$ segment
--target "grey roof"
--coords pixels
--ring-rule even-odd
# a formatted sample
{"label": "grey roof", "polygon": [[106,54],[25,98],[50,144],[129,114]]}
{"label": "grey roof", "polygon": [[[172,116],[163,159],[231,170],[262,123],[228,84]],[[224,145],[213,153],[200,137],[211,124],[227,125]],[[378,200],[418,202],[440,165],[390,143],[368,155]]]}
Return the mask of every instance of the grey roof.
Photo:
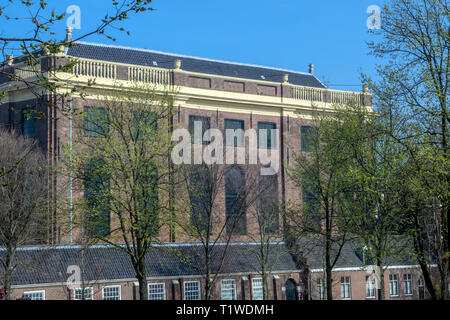
{"label": "grey roof", "polygon": [[[86,281],[103,280],[135,279],[135,273],[129,256],[121,250],[116,249],[110,246],[93,246],[87,247],[66,245],[50,247],[46,246],[23,247],[18,249],[16,254],[17,268],[13,274],[12,283],[16,285],[51,283],[62,283],[68,279],[67,268],[71,265],[79,266]],[[194,276],[204,274],[203,249],[197,244],[176,244],[161,245],[151,248],[146,255],[146,269],[148,277]],[[228,248],[223,267],[219,273],[223,274],[238,273],[255,273],[259,271],[257,256],[253,253],[256,248],[256,244],[240,243],[233,243]],[[272,261],[273,271],[291,271],[297,269],[292,257],[287,252],[285,243],[273,243],[268,251]],[[224,249],[224,244],[217,244],[213,252],[213,272],[217,266],[217,258],[221,256]],[[5,250],[0,248],[0,258],[4,258]],[[279,255],[282,251],[287,254]]]}
{"label": "grey roof", "polygon": [[[324,269],[325,264],[324,259],[325,253],[324,255],[325,248],[322,240],[318,237],[306,237],[298,239],[298,245],[309,269]],[[392,237],[391,242],[391,250],[392,256],[386,259],[385,264],[387,266],[412,266],[418,264],[412,253],[411,243],[406,239],[402,237]],[[356,241],[348,241],[344,243],[338,259],[334,268],[362,268],[366,265],[371,263],[367,259],[364,264],[363,259],[361,245]],[[338,242],[332,242],[331,259],[334,260],[339,248]]]}
{"label": "grey roof", "polygon": [[282,82],[282,75],[286,73],[289,74],[289,80],[290,84],[321,88],[325,88],[325,85],[312,74],[276,68],[216,60],[169,53],[160,52],[151,50],[127,47],[86,42],[79,41],[67,50],[67,54],[74,57],[100,60],[137,65],[172,69],[174,64],[174,59],[182,59],[182,64],[181,68],[186,71],[217,75],[257,80],[261,81]]}

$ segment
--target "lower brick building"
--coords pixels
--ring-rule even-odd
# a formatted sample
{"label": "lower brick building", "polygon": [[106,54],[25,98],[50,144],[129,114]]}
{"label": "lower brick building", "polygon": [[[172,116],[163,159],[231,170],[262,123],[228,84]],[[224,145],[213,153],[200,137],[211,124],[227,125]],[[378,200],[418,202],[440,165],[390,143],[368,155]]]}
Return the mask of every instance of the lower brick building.
{"label": "lower brick building", "polygon": [[[105,245],[95,245],[86,247],[74,245],[50,246],[33,246],[20,248],[17,253],[17,259],[20,263],[13,274],[12,299],[25,298],[40,300],[139,300],[138,284],[128,255],[121,250]],[[156,246],[149,250],[146,259],[149,300],[200,300],[205,299],[204,287],[205,283],[204,255],[200,243],[171,243]],[[303,259],[299,259],[289,249],[285,242],[270,244],[266,249],[270,256],[266,265],[269,271],[267,279],[267,298],[271,300],[325,300],[325,280],[321,262],[323,256],[317,248],[304,254]],[[223,264],[219,267],[220,259],[212,259],[212,277],[217,276],[213,290],[213,300],[263,300],[261,268],[256,251],[260,248],[258,243],[246,243],[230,243],[225,254],[221,255],[226,247],[226,243],[216,244],[214,257],[224,257]],[[353,243],[348,243],[343,248],[340,258],[333,271],[333,296],[335,300],[374,300],[378,297],[375,288],[367,278],[370,273],[358,255]],[[385,273],[386,300],[428,299],[421,275],[420,268],[409,259],[390,264]],[[0,249],[0,256],[5,252]]]}

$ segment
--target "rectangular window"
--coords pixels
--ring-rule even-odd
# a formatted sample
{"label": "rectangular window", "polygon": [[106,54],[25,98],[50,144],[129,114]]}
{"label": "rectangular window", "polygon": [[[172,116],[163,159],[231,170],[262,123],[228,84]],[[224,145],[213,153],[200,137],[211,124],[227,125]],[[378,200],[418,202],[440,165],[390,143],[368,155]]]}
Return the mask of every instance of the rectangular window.
{"label": "rectangular window", "polygon": [[45,300],[45,291],[43,290],[41,291],[34,291],[24,292],[23,297],[25,297],[31,300]]}
{"label": "rectangular window", "polygon": [[187,300],[201,300],[200,286],[200,282],[198,281],[188,281],[184,282],[184,299]]}
{"label": "rectangular window", "polygon": [[318,278],[320,279],[317,279],[317,300],[325,300],[325,289],[324,282],[322,278]]}
{"label": "rectangular window", "polygon": [[86,235],[107,236],[110,232],[110,199],[109,195],[110,185],[110,177],[107,164],[103,159],[97,158],[93,158],[85,165],[84,180],[84,198],[86,206],[85,223],[85,231]]}
{"label": "rectangular window", "polygon": [[424,280],[421,276],[418,280],[418,288],[419,300],[425,300],[425,287]]}
{"label": "rectangular window", "polygon": [[107,137],[109,133],[109,121],[107,113],[105,108],[100,107],[84,106],[84,132],[85,136],[98,137]]}
{"label": "rectangular window", "polygon": [[121,286],[106,286],[102,288],[102,292],[103,300],[121,300]]}
{"label": "rectangular window", "polygon": [[278,177],[277,173],[272,175],[261,175],[259,178],[259,205],[258,224],[261,231],[265,234],[276,234],[279,230],[279,206]]}
{"label": "rectangular window", "polygon": [[226,143],[227,146],[242,147],[243,147],[245,143],[244,138],[245,140],[244,133],[244,120],[225,119],[224,122],[225,135]]}
{"label": "rectangular window", "polygon": [[277,145],[276,140],[276,138],[277,140],[275,128],[276,130],[276,124],[271,122],[258,122],[258,148],[271,149],[275,149]]}
{"label": "rectangular window", "polygon": [[[205,135],[205,132],[210,129],[210,117],[200,116],[196,116],[190,115],[189,118],[189,130],[191,137],[191,139],[192,143],[199,144],[209,144],[210,140],[210,136],[209,135]],[[196,136],[195,134],[196,123],[197,123],[197,127],[201,130]]]}
{"label": "rectangular window", "polygon": [[341,299],[351,299],[351,296],[350,277],[348,276],[344,277],[341,277]]}
{"label": "rectangular window", "polygon": [[322,223],[321,222],[321,216],[320,212],[321,204],[321,195],[319,187],[317,181],[316,177],[312,177],[308,174],[303,176],[302,183],[302,202],[303,206],[302,208],[304,217],[307,224],[310,229],[315,230],[321,230]]}
{"label": "rectangular window", "polygon": [[224,300],[236,300],[236,285],[235,280],[231,279],[226,279],[228,280],[222,280],[221,283],[221,299]]}
{"label": "rectangular window", "polygon": [[253,300],[262,300],[264,299],[263,290],[263,285],[262,278],[253,278],[252,281],[252,288]]}
{"label": "rectangular window", "polygon": [[369,276],[366,276],[366,298],[375,298],[375,276],[373,275]]}
{"label": "rectangular window", "polygon": [[396,274],[390,274],[389,276],[389,280],[390,296],[394,297],[399,295],[398,284],[398,275]]}
{"label": "rectangular window", "polygon": [[34,138],[35,136],[35,114],[34,116],[35,111],[30,108],[27,108],[23,110],[23,132],[24,138]]}
{"label": "rectangular window", "polygon": [[146,110],[135,110],[133,114],[133,139],[136,140],[147,139],[151,139],[157,132],[157,117],[156,113]]}
{"label": "rectangular window", "polygon": [[312,151],[312,147],[314,139],[313,135],[314,133],[313,128],[315,127],[309,126],[301,126],[301,151],[305,151],[309,152]]}
{"label": "rectangular window", "polygon": [[166,299],[165,288],[165,284],[163,283],[151,283],[149,284],[148,285],[148,299],[151,300],[164,300]]}
{"label": "rectangular window", "polygon": [[403,275],[404,285],[404,294],[408,296],[412,295],[413,294],[412,289],[412,275],[410,274],[405,274]]}
{"label": "rectangular window", "polygon": [[[81,288],[75,288],[74,291],[74,300],[93,300],[93,288],[91,287],[87,287],[89,288],[84,288],[84,290]],[[83,290],[84,292],[84,298],[83,295]]]}

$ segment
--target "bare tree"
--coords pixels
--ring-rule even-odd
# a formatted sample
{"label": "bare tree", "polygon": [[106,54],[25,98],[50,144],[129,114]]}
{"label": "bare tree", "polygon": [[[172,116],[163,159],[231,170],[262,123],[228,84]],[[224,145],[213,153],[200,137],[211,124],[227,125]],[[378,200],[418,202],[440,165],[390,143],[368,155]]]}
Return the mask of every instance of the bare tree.
{"label": "bare tree", "polygon": [[248,249],[250,254],[256,257],[257,264],[251,266],[257,273],[261,274],[263,285],[263,300],[268,299],[268,279],[274,268],[278,262],[284,255],[289,254],[288,250],[281,249],[284,239],[284,235],[282,232],[282,227],[280,221],[280,214],[281,210],[279,202],[279,186],[278,175],[275,174],[271,175],[260,175],[257,190],[257,199],[254,203],[248,210],[249,216],[253,218],[254,228],[248,232],[248,237],[257,245],[251,245]]}
{"label": "bare tree", "polygon": [[314,124],[309,132],[305,133],[304,140],[306,144],[304,151],[294,154],[294,165],[288,169],[288,176],[301,191],[302,195],[302,203],[291,203],[286,212],[289,239],[296,239],[313,236],[315,245],[319,239],[324,248],[324,254],[326,281],[327,299],[332,301],[332,270],[339,259],[342,249],[346,242],[350,240],[350,236],[348,228],[350,220],[349,209],[342,205],[344,199],[353,196],[348,184],[347,177],[351,163],[349,150],[343,142],[338,137],[339,131],[343,129],[343,124],[336,119],[336,114],[329,111],[315,109],[312,113]]}
{"label": "bare tree", "polygon": [[42,240],[42,226],[45,220],[45,214],[47,190],[46,185],[47,170],[45,156],[36,146],[34,140],[25,139],[14,132],[9,132],[0,129],[0,166],[7,168],[16,168],[4,176],[0,176],[0,245],[4,254],[0,255],[0,262],[3,269],[1,283],[5,290],[7,300],[11,298],[11,281],[14,270],[20,262],[16,259],[15,255],[18,247]]}
{"label": "bare tree", "polygon": [[259,165],[228,165],[214,164],[210,165],[200,164],[198,165],[185,165],[183,169],[186,185],[185,192],[186,196],[182,201],[190,203],[185,211],[179,211],[178,224],[188,237],[199,244],[194,253],[195,257],[190,257],[190,263],[204,275],[205,284],[205,296],[207,300],[212,299],[213,290],[219,275],[224,268],[230,243],[235,239],[246,236],[248,232],[247,227],[250,214],[246,213],[248,209],[258,198],[258,192],[255,188],[260,174]]}
{"label": "bare tree", "polygon": [[[105,93],[105,98],[95,106],[87,107],[79,113],[74,121],[78,129],[75,135],[74,144],[76,151],[73,155],[74,189],[84,192],[84,197],[76,200],[79,213],[78,226],[84,231],[86,236],[99,240],[127,253],[135,270],[139,285],[140,300],[148,300],[145,254],[153,243],[159,241],[160,228],[167,223],[166,214],[169,208],[167,196],[169,188],[169,177],[171,168],[168,164],[167,158],[172,146],[167,120],[173,116],[172,95],[167,91],[158,94],[152,86],[137,86],[127,90],[117,87],[114,92]],[[66,169],[71,168],[70,157],[66,157]]]}

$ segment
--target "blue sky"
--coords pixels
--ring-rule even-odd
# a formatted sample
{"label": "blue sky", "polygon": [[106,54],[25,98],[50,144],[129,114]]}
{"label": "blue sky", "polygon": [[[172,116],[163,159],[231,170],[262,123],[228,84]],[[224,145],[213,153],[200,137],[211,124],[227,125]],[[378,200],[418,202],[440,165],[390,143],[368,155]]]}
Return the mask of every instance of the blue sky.
{"label": "blue sky", "polygon": [[[368,16],[366,12],[368,6],[375,5],[382,7],[383,0],[346,0],[342,1],[330,0],[313,1],[301,0],[229,0],[225,1],[211,0],[153,0],[155,10],[134,16],[121,25],[131,32],[130,37],[124,33],[111,32],[117,39],[115,44],[202,57],[283,68],[306,72],[311,61],[315,66],[315,74],[331,88],[359,91],[361,87],[359,75],[361,71],[373,76],[375,59],[369,55],[366,43],[372,36],[368,32],[366,24]],[[88,31],[103,17],[111,0],[48,0],[49,7],[56,8],[58,12],[64,11],[70,5],[78,5],[81,10],[81,30],[74,30],[74,36]],[[0,26],[0,33],[11,33],[11,30],[23,35],[29,30],[29,25],[22,22],[15,25],[11,24]],[[88,37],[86,41],[114,44],[111,40],[96,35]],[[60,38],[64,36],[65,22],[55,26],[55,31]]]}

